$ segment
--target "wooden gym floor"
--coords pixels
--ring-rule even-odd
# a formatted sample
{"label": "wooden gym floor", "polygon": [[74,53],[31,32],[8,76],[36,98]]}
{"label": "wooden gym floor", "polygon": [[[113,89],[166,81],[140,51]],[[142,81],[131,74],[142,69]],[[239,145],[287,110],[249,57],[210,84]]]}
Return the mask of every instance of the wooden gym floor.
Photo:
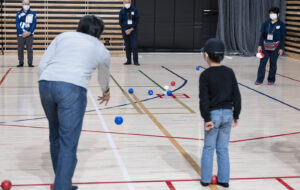
{"label": "wooden gym floor", "polygon": [[[178,54],[172,53],[152,54],[140,54],[140,67],[123,65],[125,58],[116,56],[112,57],[111,72],[111,100],[107,107],[97,105],[96,99],[101,92],[96,79],[98,74],[94,74],[89,86],[88,103],[78,150],[78,162],[73,182],[79,185],[79,190],[127,190],[180,190],[223,189],[217,186],[202,187],[199,182],[201,152],[203,144],[203,122],[199,114],[198,85],[199,74],[208,66],[204,62],[201,54]],[[231,173],[230,190],[265,190],[300,189],[300,76],[300,60],[283,57],[278,60],[278,73],[275,86],[262,85],[254,86],[259,60],[254,57],[225,57],[223,64],[233,68],[236,74],[242,96],[242,112],[239,126],[232,130],[230,149]],[[16,54],[0,55],[0,180],[9,179],[14,183],[13,190],[48,190],[53,180],[53,173],[50,160],[48,137],[48,124],[42,109],[39,98],[37,78],[37,68],[15,68],[18,62]],[[174,91],[175,97],[165,97],[163,88],[167,85]],[[125,122],[119,127],[114,122],[114,116],[122,116]],[[41,55],[34,55],[34,65],[38,66]],[[128,88],[133,88],[135,92],[133,95],[127,93]],[[151,97],[146,93],[151,89],[155,92]],[[201,66],[200,72],[195,70],[197,64]],[[174,87],[169,86],[171,81],[177,82]],[[218,170],[214,163],[214,174]]]}

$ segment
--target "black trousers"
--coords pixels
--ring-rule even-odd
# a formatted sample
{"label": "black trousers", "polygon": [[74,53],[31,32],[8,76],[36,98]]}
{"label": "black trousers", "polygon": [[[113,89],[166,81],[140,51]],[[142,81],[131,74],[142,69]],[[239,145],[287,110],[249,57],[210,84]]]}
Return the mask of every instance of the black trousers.
{"label": "black trousers", "polygon": [[264,80],[266,68],[266,65],[269,59],[270,59],[270,66],[268,78],[268,82],[272,82],[274,83],[276,79],[277,64],[278,56],[279,58],[278,51],[279,53],[279,48],[275,48],[277,49],[274,51],[266,51],[263,49],[262,51],[265,57],[260,60],[260,64],[258,70],[257,79],[256,81],[260,83],[262,83]]}
{"label": "black trousers", "polygon": [[138,32],[139,31],[135,30],[129,35],[126,35],[125,31],[122,31],[123,38],[125,43],[126,55],[127,59],[127,63],[131,63],[131,53],[133,53],[133,58],[134,64],[138,64]]}
{"label": "black trousers", "polygon": [[24,65],[24,45],[26,45],[28,61],[28,65],[32,65],[33,59],[33,47],[32,49],[33,43],[33,36],[30,36],[26,38],[21,37],[23,36],[18,36],[18,55],[19,65]]}

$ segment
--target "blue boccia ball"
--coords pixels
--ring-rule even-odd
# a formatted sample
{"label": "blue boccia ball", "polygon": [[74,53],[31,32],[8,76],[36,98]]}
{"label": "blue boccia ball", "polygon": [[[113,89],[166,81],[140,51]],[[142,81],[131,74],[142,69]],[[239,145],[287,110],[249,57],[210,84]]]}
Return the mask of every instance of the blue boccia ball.
{"label": "blue boccia ball", "polygon": [[117,125],[121,125],[123,122],[123,118],[120,116],[116,116],[115,118],[115,122]]}
{"label": "blue boccia ball", "polygon": [[131,94],[134,92],[133,88],[129,88],[128,92]]}
{"label": "blue boccia ball", "polygon": [[172,95],[172,91],[170,90],[168,90],[167,93],[168,96],[171,96]]}
{"label": "blue boccia ball", "polygon": [[200,70],[200,66],[196,66],[196,70],[200,71],[198,70]]}
{"label": "blue boccia ball", "polygon": [[148,94],[151,95],[153,95],[153,90],[148,90]]}

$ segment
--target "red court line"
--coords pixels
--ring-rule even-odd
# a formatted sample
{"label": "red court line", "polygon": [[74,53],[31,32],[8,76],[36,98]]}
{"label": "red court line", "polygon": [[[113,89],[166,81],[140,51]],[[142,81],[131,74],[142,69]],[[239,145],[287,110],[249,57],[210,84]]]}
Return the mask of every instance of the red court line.
{"label": "red court line", "polygon": [[[182,140],[192,140],[203,141],[203,139],[196,138],[182,137],[170,137],[159,135],[138,134],[134,133],[130,133],[112,132],[99,131],[89,130],[82,130],[82,132],[99,133],[105,133],[121,135],[125,135],[140,136],[150,137],[163,138],[184,139]],[[292,132],[294,133],[290,133],[275,135],[267,136],[263,137],[251,138],[247,139],[230,141],[230,143],[234,143],[241,142],[258,140],[270,138],[272,138],[286,136],[298,134],[300,134],[300,132]],[[16,125],[0,124],[0,126],[20,127],[27,128],[44,129],[48,129],[48,127],[27,126],[20,125]]]}
{"label": "red court line", "polygon": [[43,127],[31,126],[17,125],[12,125],[4,124],[0,124],[0,126],[4,126],[15,127],[27,128],[42,129],[48,129],[48,127]]}
{"label": "red court line", "polygon": [[300,82],[300,80],[295,79],[281,74],[276,73],[278,74],[275,75],[278,75],[282,77],[287,78],[291,80],[293,80],[297,82]]}
{"label": "red court line", "polygon": [[87,130],[82,130],[83,132],[87,132],[102,133],[116,134],[123,135],[141,136],[150,137],[165,138],[181,139],[188,140],[204,140],[202,139],[193,138],[183,137],[171,137],[159,135],[154,135],[142,134],[128,133],[112,132],[99,131]]}
{"label": "red court line", "polygon": [[230,178],[230,180],[257,180],[272,179],[280,178],[283,179],[296,179],[300,178],[300,176],[283,176],[279,177],[256,177],[240,178]]}
{"label": "red court line", "polygon": [[[295,79],[291,77],[286,76],[282,74],[276,73],[276,75],[283,77],[288,79],[293,80],[297,82],[300,82],[300,80]],[[266,69],[266,71],[270,71],[268,70]]]}
{"label": "red court line", "polygon": [[[98,131],[92,130],[82,130],[82,132],[99,133],[106,133],[113,134],[124,135],[141,136],[151,137],[164,138],[172,138],[177,139],[194,140],[204,140],[202,139],[195,138],[181,137],[171,137],[159,135],[153,135],[143,134],[129,133],[113,132]],[[0,124],[0,126],[18,127],[25,128],[42,129],[48,129],[48,127],[42,127],[32,126],[16,125]]]}
{"label": "red court line", "polygon": [[[115,184],[134,183],[158,183],[177,182],[187,182],[200,181],[200,179],[178,179],[172,180],[172,179],[170,180],[153,180],[135,181],[116,181],[98,182],[82,182],[72,183],[75,185],[88,185],[111,184]],[[300,176],[284,176],[282,177],[260,177],[242,178],[232,178],[229,180],[260,180],[271,179],[276,180],[277,178],[284,179],[291,179],[300,178]],[[48,186],[52,185],[48,183],[46,184],[14,184],[12,185],[16,187],[29,186]]]}
{"label": "red court line", "polygon": [[11,68],[10,67],[2,78],[0,82],[0,86],[1,86],[9,72],[13,69]]}
{"label": "red court line", "polygon": [[284,181],[280,178],[276,178],[277,182],[278,181],[283,185],[289,190],[295,190],[290,186]]}
{"label": "red court line", "polygon": [[172,181],[166,181],[166,183],[170,190],[176,190],[176,189],[171,182]]}
{"label": "red court line", "polygon": [[278,137],[292,135],[296,134],[300,134],[300,132],[294,132],[292,133],[288,133],[276,135],[274,135],[262,137],[253,138],[241,140],[230,141],[230,143],[235,143],[237,142],[250,141],[264,139]]}

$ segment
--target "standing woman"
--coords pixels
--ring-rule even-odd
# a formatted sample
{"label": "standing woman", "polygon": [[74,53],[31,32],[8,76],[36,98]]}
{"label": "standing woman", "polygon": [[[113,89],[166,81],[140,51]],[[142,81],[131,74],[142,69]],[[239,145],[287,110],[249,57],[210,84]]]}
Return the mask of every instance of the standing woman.
{"label": "standing woman", "polygon": [[78,188],[72,185],[72,179],[77,162],[77,149],[87,102],[86,96],[89,82],[95,69],[98,68],[98,80],[104,96],[99,97],[100,103],[108,102],[110,98],[109,88],[110,70],[110,53],[105,47],[99,39],[104,28],[104,24],[100,17],[88,15],[82,18],[78,25],[77,32],[66,32],[59,35],[53,40],[43,56],[38,69],[39,81],[39,88],[42,105],[49,122],[50,137],[50,150],[53,168],[55,173],[54,190],[75,190]]}
{"label": "standing woman", "polygon": [[269,10],[269,14],[270,18],[262,25],[261,30],[261,35],[259,43],[258,51],[260,51],[264,54],[264,58],[260,59],[260,64],[258,70],[257,78],[255,84],[255,85],[259,85],[262,84],[265,76],[265,68],[267,63],[270,57],[270,66],[268,78],[268,85],[274,85],[277,67],[277,58],[283,54],[285,38],[286,34],[286,28],[284,23],[280,20],[279,19],[280,9],[277,7],[273,7]]}

